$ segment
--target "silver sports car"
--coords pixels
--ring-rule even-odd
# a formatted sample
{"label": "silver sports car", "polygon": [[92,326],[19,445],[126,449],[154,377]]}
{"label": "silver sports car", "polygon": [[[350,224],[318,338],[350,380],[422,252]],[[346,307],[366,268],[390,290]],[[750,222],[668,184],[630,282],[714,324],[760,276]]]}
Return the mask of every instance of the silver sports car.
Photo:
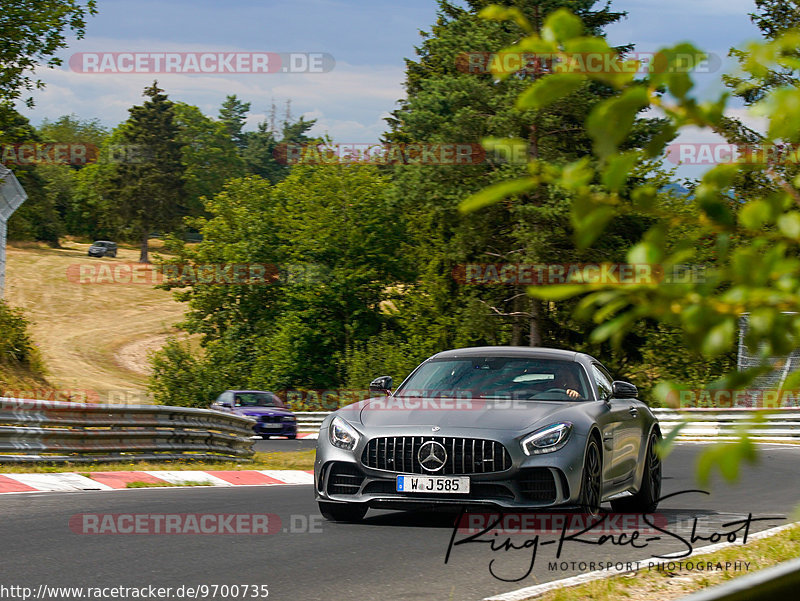
{"label": "silver sports car", "polygon": [[371,508],[407,509],[427,505],[491,506],[508,509],[538,509],[556,506],[570,506],[595,514],[603,502],[609,501],[614,512],[653,512],[657,506],[661,485],[661,463],[655,447],[661,436],[658,421],[646,404],[638,400],[635,385],[613,379],[603,365],[589,355],[563,350],[517,347],[476,347],[440,352],[419,365],[393,393],[391,376],[378,377],[369,387],[379,396],[339,409],[324,420],[318,438],[315,468],[315,493],[322,514],[330,520],[357,521]]}

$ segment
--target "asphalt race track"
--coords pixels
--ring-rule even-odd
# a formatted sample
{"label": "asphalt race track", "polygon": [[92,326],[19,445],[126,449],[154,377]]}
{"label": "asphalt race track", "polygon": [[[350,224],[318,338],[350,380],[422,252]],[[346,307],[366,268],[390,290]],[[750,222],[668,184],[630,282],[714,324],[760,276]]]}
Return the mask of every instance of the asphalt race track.
{"label": "asphalt race track", "polygon": [[[337,524],[321,521],[309,485],[263,487],[144,489],[102,492],[14,494],[0,496],[0,539],[4,549],[0,572],[4,584],[37,587],[41,584],[60,586],[188,586],[233,584],[268,585],[269,599],[449,600],[476,599],[587,571],[578,569],[549,569],[558,545],[543,546],[542,541],[558,539],[557,535],[543,535],[531,576],[520,582],[503,582],[489,575],[490,561],[500,577],[515,578],[525,573],[531,561],[531,548],[492,552],[487,543],[454,546],[448,565],[443,562],[452,532],[453,515],[444,513],[370,512],[363,524]],[[739,485],[731,487],[715,479],[709,497],[698,493],[679,495],[664,501],[658,511],[669,521],[668,529],[688,538],[692,519],[698,517],[697,533],[706,536],[735,529],[722,524],[748,516],[788,516],[800,500],[800,480],[797,475],[800,446],[760,445],[760,465],[744,469]],[[279,515],[282,527],[275,535],[84,535],[70,531],[69,518],[78,513],[193,513],[267,513]],[[573,541],[564,544],[559,562],[618,561],[634,560],[686,549],[685,545],[669,535],[643,548],[606,544],[601,546]],[[665,463],[663,494],[697,488],[693,478],[695,457],[704,446],[681,443]],[[753,523],[752,532],[786,523],[785,518]],[[529,534],[509,537],[520,547]]]}

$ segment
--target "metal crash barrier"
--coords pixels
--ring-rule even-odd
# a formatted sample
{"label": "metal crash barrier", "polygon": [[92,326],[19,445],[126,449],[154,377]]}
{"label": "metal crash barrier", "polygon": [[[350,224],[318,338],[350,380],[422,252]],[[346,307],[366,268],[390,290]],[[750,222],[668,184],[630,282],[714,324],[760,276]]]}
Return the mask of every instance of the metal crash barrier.
{"label": "metal crash barrier", "polygon": [[704,408],[697,408],[678,410],[657,408],[652,410],[659,420],[662,433],[665,435],[681,423],[686,423],[679,432],[677,439],[697,439],[732,440],[738,437],[740,431],[745,430],[753,440],[770,441],[783,441],[800,440],[800,409],[796,408],[754,409],[750,408],[728,408],[724,409]]}
{"label": "metal crash barrier", "polygon": [[1,397],[0,402],[0,463],[69,462],[77,463],[134,461],[201,460],[207,461],[218,460],[250,461],[254,451],[252,438],[255,419],[204,409],[151,405],[105,405],[7,398]]}
{"label": "metal crash barrier", "polygon": [[318,432],[324,419],[331,413],[329,412],[295,412],[297,423],[298,432]]}
{"label": "metal crash barrier", "polygon": [[[659,420],[662,432],[665,436],[678,425],[685,422],[678,435],[678,439],[697,439],[732,440],[737,438],[740,429],[745,429],[754,440],[764,440],[781,441],[800,440],[800,408],[759,409],[743,408],[710,409],[698,408],[679,410],[663,408],[654,408],[653,412]],[[331,412],[296,412],[299,432],[318,432],[322,422]]]}

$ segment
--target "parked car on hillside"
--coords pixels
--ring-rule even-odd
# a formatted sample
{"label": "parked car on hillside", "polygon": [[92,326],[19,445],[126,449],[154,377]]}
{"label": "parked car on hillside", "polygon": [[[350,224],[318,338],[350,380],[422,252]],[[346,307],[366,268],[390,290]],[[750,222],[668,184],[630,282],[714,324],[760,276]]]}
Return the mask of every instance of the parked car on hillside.
{"label": "parked car on hillside", "polygon": [[88,250],[88,255],[94,257],[117,257],[117,243],[110,241],[104,241],[95,241]]}
{"label": "parked car on hillside", "polygon": [[297,435],[297,423],[296,416],[290,411],[279,397],[270,391],[246,390],[227,390],[220,394],[210,407],[212,409],[256,418],[257,422],[254,426],[254,432],[265,439],[275,436],[285,436],[291,439],[295,439]]}

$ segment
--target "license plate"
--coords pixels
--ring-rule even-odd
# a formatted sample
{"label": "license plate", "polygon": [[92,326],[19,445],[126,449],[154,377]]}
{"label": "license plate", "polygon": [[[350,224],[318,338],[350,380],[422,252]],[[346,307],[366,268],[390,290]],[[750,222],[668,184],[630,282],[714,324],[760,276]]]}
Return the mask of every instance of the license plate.
{"label": "license plate", "polygon": [[273,429],[278,429],[282,428],[282,424],[279,424],[270,423],[266,424],[263,424],[263,427]]}
{"label": "license plate", "polygon": [[401,475],[397,476],[396,487],[397,492],[435,493],[448,493],[465,494],[470,492],[470,477],[462,476],[457,477],[433,476]]}

